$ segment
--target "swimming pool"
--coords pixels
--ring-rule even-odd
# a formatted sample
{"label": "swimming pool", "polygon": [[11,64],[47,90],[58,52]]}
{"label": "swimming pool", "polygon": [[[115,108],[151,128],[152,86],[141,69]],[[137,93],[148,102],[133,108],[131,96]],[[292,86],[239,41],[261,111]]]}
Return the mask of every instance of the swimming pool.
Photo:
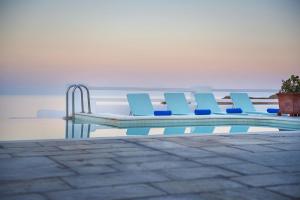
{"label": "swimming pool", "polygon": [[91,123],[75,123],[71,120],[53,119],[29,118],[16,118],[12,119],[1,119],[0,127],[1,131],[0,137],[0,141],[31,140],[41,140],[64,139],[77,139],[100,138],[135,137],[163,137],[176,136],[207,135],[218,135],[241,134],[248,134],[269,133],[274,134],[285,131],[291,132],[300,131],[300,128],[284,125],[279,125],[247,123],[242,123],[236,124],[230,123],[208,124],[200,123],[197,125],[163,126],[150,126],[128,127],[124,127],[120,128],[116,127]]}
{"label": "swimming pool", "polygon": [[[192,120],[193,116],[186,116],[183,121],[168,121],[167,119],[157,118],[157,120],[135,121],[127,121],[132,117],[125,114],[121,116],[123,120],[116,120],[112,118],[108,118],[112,122],[111,126],[105,123],[97,123],[100,121],[87,120],[71,122],[61,119],[64,114],[64,96],[58,97],[41,97],[27,96],[23,97],[17,96],[0,97],[0,104],[3,105],[0,115],[0,141],[29,140],[72,139],[123,137],[158,137],[198,135],[208,135],[219,134],[223,135],[232,134],[247,134],[267,132],[276,134],[280,131],[300,131],[300,118],[280,118],[276,117],[275,119],[284,119],[282,120],[266,119],[262,120],[258,118],[247,119],[243,118],[227,119],[224,122],[223,116],[210,116]],[[268,105],[257,105],[258,110],[264,111]],[[101,112],[104,112],[103,107],[100,108]],[[48,108],[42,112],[41,108]],[[116,110],[122,110],[119,106]],[[54,116],[53,111],[57,111]],[[291,125],[289,121],[294,121]],[[104,105],[108,107],[112,105]],[[223,110],[227,107],[222,107]]]}
{"label": "swimming pool", "polygon": [[214,126],[210,125],[192,126],[180,126],[158,127],[142,127],[120,128],[91,124],[75,124],[70,122],[67,126],[66,135],[66,139],[81,139],[103,137],[154,137],[181,136],[204,135],[217,135],[240,134],[246,134],[269,133],[276,133],[284,131],[297,131],[297,129],[287,128],[288,127],[262,126],[250,126],[245,124],[243,125],[240,124],[236,125],[220,125]]}

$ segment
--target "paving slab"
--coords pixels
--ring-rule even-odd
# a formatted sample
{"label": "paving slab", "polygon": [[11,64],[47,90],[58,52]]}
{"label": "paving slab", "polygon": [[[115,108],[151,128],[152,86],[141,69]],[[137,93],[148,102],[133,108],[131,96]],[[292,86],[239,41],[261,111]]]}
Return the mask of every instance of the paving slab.
{"label": "paving slab", "polygon": [[296,165],[300,165],[300,151],[281,151],[279,152],[266,152],[247,154],[241,154],[235,155],[233,156],[239,157],[242,159],[243,159],[256,163],[267,166],[279,166]]}
{"label": "paving slab", "polygon": [[126,143],[126,141],[124,141],[121,139],[99,139],[101,140],[97,139],[99,140],[89,140],[90,143],[95,144],[103,144],[107,143],[105,144],[120,143]]}
{"label": "paving slab", "polygon": [[260,165],[251,163],[242,163],[240,164],[228,164],[222,165],[223,168],[234,171],[240,173],[248,175],[251,174],[264,174],[280,172],[280,170],[276,170],[276,169]]}
{"label": "paving slab", "polygon": [[176,195],[168,195],[156,197],[144,198],[140,198],[134,200],[208,200],[206,199],[201,197],[201,194],[178,194]]}
{"label": "paving slab", "polygon": [[102,159],[114,157],[114,155],[110,153],[96,153],[82,152],[84,153],[70,154],[66,154],[50,156],[53,159],[59,161],[71,161],[82,160],[95,159],[97,158]]}
{"label": "paving slab", "polygon": [[171,194],[187,193],[204,192],[209,192],[221,190],[231,189],[235,188],[244,187],[244,186],[236,182],[234,182],[229,180],[218,178],[214,178],[216,179],[208,179],[192,180],[172,181],[156,183],[153,183],[153,185],[162,190],[167,192]]}
{"label": "paving slab", "polygon": [[46,178],[42,179],[38,179],[26,181],[17,181],[5,183],[0,184],[0,196],[2,197],[6,195],[18,194],[22,193],[45,192],[58,190],[62,190],[71,189],[68,185],[61,180],[57,178]]}
{"label": "paving slab", "polygon": [[137,145],[130,143],[107,143],[101,144],[103,143],[98,144],[98,143],[96,144],[82,144],[76,145],[58,146],[58,147],[63,150],[70,150],[87,149],[99,149],[97,148],[103,149],[120,148],[137,147]]}
{"label": "paving slab", "polygon": [[[264,152],[281,151],[278,148],[273,148],[273,146],[252,144],[254,145],[235,145],[232,147],[248,151],[255,153]],[[274,147],[276,147],[276,145],[274,145]]]}
{"label": "paving slab", "polygon": [[114,159],[121,163],[141,163],[146,162],[163,161],[170,161],[181,160],[183,159],[179,157],[174,155],[170,155],[164,154],[165,155],[160,155],[144,156],[125,157],[115,157]]}
{"label": "paving slab", "polygon": [[162,151],[167,152],[172,155],[181,156],[179,157],[194,158],[211,157],[216,156],[216,154],[212,152],[210,152],[200,149],[189,147],[185,147],[187,148],[171,149],[165,149]]}
{"label": "paving slab", "polygon": [[103,165],[111,165],[119,163],[109,158],[97,158],[87,159],[79,158],[81,159],[71,160],[59,160],[59,162],[67,166],[72,168],[73,167],[82,166],[86,166]]}
{"label": "paving slab", "polygon": [[11,158],[12,156],[10,154],[2,153],[4,154],[0,154],[0,159],[7,158]]}
{"label": "paving slab", "polygon": [[295,137],[288,135],[284,135],[285,134],[281,135],[275,136],[268,138],[268,140],[274,143],[300,143],[300,137],[295,135],[293,136]]}
{"label": "paving slab", "polygon": [[121,164],[112,165],[112,167],[116,168],[122,171],[129,171],[148,170],[153,170],[166,169],[179,168],[183,168],[196,167],[201,165],[199,164],[194,162],[182,160],[176,160],[172,161],[168,160],[169,161],[155,161],[151,162],[135,163],[125,164],[119,165]]}
{"label": "paving slab", "polygon": [[166,155],[163,152],[154,150],[148,150],[144,151],[130,151],[116,152],[112,153],[117,156],[131,157],[140,156],[147,156],[162,155]]}
{"label": "paving slab", "polygon": [[12,158],[2,159],[0,163],[0,181],[4,181],[23,180],[38,178],[52,177],[61,176],[73,175],[74,173],[73,172],[66,169],[54,162],[48,158],[44,157],[28,157],[26,158]]}
{"label": "paving slab", "polygon": [[55,151],[46,151],[30,152],[25,152],[13,153],[12,155],[15,157],[36,157],[47,156],[64,155],[72,155],[84,153],[85,152],[81,150],[69,151],[64,151],[59,150]]}
{"label": "paving slab", "polygon": [[139,146],[135,146],[137,147],[127,147],[119,148],[121,147],[115,148],[117,147],[113,148],[106,149],[104,148],[90,149],[86,149],[85,152],[94,153],[112,153],[121,152],[138,151],[147,151],[152,150],[152,149],[145,147]]}
{"label": "paving slab", "polygon": [[227,156],[230,155],[228,156],[245,155],[250,155],[250,157],[253,153],[249,151],[240,149],[239,148],[235,148],[231,146],[219,146],[215,147],[203,147],[202,149],[206,150],[207,151],[213,152],[220,156],[221,155]]}
{"label": "paving slab", "polygon": [[86,175],[75,176],[65,177],[63,178],[67,183],[75,187],[79,188],[90,187],[98,186],[119,185],[126,184],[143,183],[152,182],[165,181],[169,179],[163,175],[153,172],[149,172],[151,171],[146,172],[142,171],[143,172],[130,172],[132,173],[124,172],[119,172],[106,174],[98,175],[100,174]]}
{"label": "paving slab", "polygon": [[54,146],[47,147],[43,146],[34,146],[32,147],[11,147],[0,149],[0,153],[25,153],[40,152],[57,151],[61,150]]}
{"label": "paving slab", "polygon": [[232,180],[234,180],[250,186],[259,187],[271,186],[276,185],[284,185],[284,184],[288,185],[293,184],[300,183],[300,174],[286,174],[281,173],[277,174],[269,174],[255,175],[236,177],[232,178]]}
{"label": "paving slab", "polygon": [[1,200],[46,200],[48,199],[43,196],[39,194],[25,194],[23,195],[17,195],[7,196],[3,196],[2,195]]}
{"label": "paving slab", "polygon": [[244,188],[240,189],[226,190],[212,193],[208,193],[200,194],[199,196],[204,199],[215,200],[264,200],[287,200],[291,199],[287,197],[273,192],[268,191],[264,189],[256,188]]}
{"label": "paving slab", "polygon": [[271,187],[266,188],[268,189],[275,192],[286,195],[286,196],[290,196],[291,197],[300,199],[300,184],[296,184],[298,185],[283,185]]}
{"label": "paving slab", "polygon": [[300,142],[298,143],[291,143],[285,144],[287,143],[274,144],[266,145],[266,147],[274,148],[274,149],[276,148],[277,149],[291,151],[300,151]]}
{"label": "paving slab", "polygon": [[248,145],[253,144],[251,145],[258,144],[271,144],[272,142],[273,141],[264,140],[257,138],[247,138],[246,140],[242,138],[238,138],[231,136],[233,137],[230,137],[222,139],[221,140],[220,142],[225,144],[238,145]]}
{"label": "paving slab", "polygon": [[[199,148],[197,147],[214,146],[218,146],[223,145],[219,142],[219,139],[208,137],[203,135],[201,136],[191,136],[188,138],[177,137],[163,138],[159,140],[164,141],[169,141],[173,142],[189,147],[194,147]],[[222,137],[221,135],[220,137]],[[202,138],[199,138],[200,137]]]}
{"label": "paving slab", "polygon": [[111,186],[96,188],[81,189],[64,191],[55,192],[47,193],[48,197],[52,200],[72,200],[99,199],[111,200],[120,199],[128,199],[140,197],[152,196],[156,196],[165,194],[165,193],[159,190],[148,185],[143,184],[140,184],[136,185],[131,185],[115,186]]}
{"label": "paving slab", "polygon": [[92,144],[92,140],[53,140],[55,141],[50,140],[48,141],[38,141],[37,144],[39,144],[41,146],[60,146],[75,145]]}
{"label": "paving slab", "polygon": [[287,173],[294,172],[300,172],[300,165],[287,165],[283,166],[274,166],[274,168],[282,171],[283,172],[289,172]]}
{"label": "paving slab", "polygon": [[75,171],[80,174],[100,174],[112,172],[118,171],[117,170],[111,167],[103,165],[95,165],[93,166],[79,166],[71,167],[73,171]]}
{"label": "paving slab", "polygon": [[233,158],[227,157],[223,157],[220,156],[216,157],[202,158],[192,159],[202,164],[211,165],[219,165],[230,164],[245,163],[245,161]]}
{"label": "paving slab", "polygon": [[23,147],[38,147],[42,146],[37,142],[33,142],[24,141],[20,142],[2,142],[1,145],[2,148],[8,148],[12,147],[10,148]]}
{"label": "paving slab", "polygon": [[196,179],[201,178],[220,177],[232,177],[239,176],[239,174],[229,171],[220,168],[214,167],[198,167],[194,168],[187,168],[173,169],[163,170],[162,173],[163,174],[167,176],[173,180],[181,180]]}
{"label": "paving slab", "polygon": [[186,146],[180,144],[174,143],[176,142],[162,141],[152,141],[150,142],[141,142],[138,144],[144,145],[148,147],[162,149],[182,148],[186,148]]}

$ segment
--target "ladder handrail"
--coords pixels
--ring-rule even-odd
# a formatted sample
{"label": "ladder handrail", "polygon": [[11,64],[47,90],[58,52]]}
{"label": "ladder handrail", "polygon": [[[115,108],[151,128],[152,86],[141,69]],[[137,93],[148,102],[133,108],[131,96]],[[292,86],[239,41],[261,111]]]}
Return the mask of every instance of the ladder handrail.
{"label": "ladder handrail", "polygon": [[90,96],[90,93],[88,87],[84,85],[80,84],[77,86],[85,88],[87,94],[88,108],[88,114],[89,114],[93,113],[91,111]]}
{"label": "ladder handrail", "polygon": [[[75,116],[75,93],[77,89],[79,89],[81,98],[81,112],[84,113],[85,113],[84,104],[84,94],[83,89],[85,89],[87,97],[88,104],[87,102],[88,109],[88,112],[86,113],[90,114],[92,113],[91,111],[90,94],[88,87],[82,84],[73,84],[69,86],[68,87],[66,91],[66,119],[69,119]],[[69,94],[72,88],[73,88],[72,93],[72,114],[70,117],[69,110]]]}
{"label": "ladder handrail", "polygon": [[66,91],[66,118],[69,118],[69,93],[70,89],[76,86],[76,84],[73,84],[69,86]]}
{"label": "ladder handrail", "polygon": [[81,87],[77,85],[76,85],[73,90],[72,93],[72,117],[76,116],[75,115],[75,92],[77,88],[80,90],[81,96],[81,112],[84,113],[84,108],[83,91]]}

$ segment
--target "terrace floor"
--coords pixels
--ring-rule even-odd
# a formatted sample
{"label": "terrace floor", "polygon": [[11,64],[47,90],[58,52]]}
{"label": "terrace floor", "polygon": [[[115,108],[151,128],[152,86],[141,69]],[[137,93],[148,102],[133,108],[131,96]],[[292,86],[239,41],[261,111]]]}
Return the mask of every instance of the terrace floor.
{"label": "terrace floor", "polygon": [[0,142],[0,199],[5,200],[40,200],[103,199],[107,200],[116,199],[157,200],[165,199],[170,200],[185,200],[200,199],[218,200],[222,199],[257,200],[300,199],[300,132],[291,133],[232,135],[222,136],[218,135],[202,136],[143,138],[101,139],[74,141],[59,140],[53,141],[10,142]]}

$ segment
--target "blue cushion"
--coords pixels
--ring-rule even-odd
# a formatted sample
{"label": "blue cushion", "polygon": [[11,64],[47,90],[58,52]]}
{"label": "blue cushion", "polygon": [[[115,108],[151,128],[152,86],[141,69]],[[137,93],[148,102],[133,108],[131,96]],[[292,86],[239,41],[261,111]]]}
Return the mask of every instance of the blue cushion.
{"label": "blue cushion", "polygon": [[157,116],[167,116],[172,115],[172,112],[169,110],[163,110],[159,111],[154,111],[154,115]]}
{"label": "blue cushion", "polygon": [[275,108],[268,108],[267,111],[269,113],[278,113],[279,111],[279,109]]}
{"label": "blue cushion", "polygon": [[228,113],[242,113],[243,112],[241,108],[227,108],[226,111]]}
{"label": "blue cushion", "polygon": [[196,114],[194,115],[210,115],[211,114],[211,110],[209,109],[195,109],[194,113]]}

